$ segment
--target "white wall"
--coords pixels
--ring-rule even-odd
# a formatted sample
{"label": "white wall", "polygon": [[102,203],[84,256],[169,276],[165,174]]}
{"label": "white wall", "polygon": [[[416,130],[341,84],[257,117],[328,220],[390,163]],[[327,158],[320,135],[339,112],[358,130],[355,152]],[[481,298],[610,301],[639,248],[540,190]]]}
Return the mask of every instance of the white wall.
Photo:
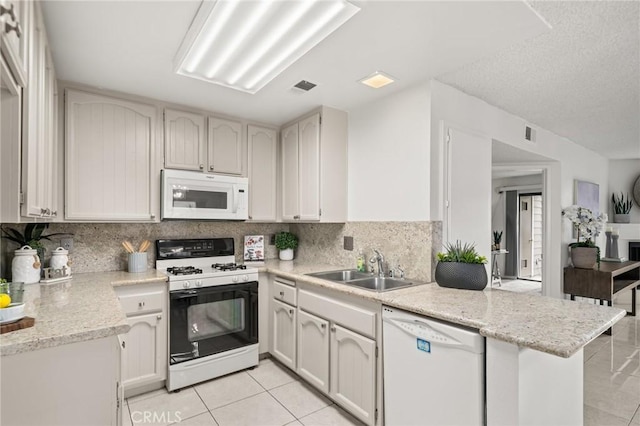
{"label": "white wall", "polygon": [[[431,81],[431,180],[431,220],[440,220],[443,214],[442,133],[443,123],[462,127],[523,150],[535,153],[554,160],[556,164],[549,164],[547,178],[550,191],[547,195],[547,205],[551,237],[561,235],[554,243],[545,257],[545,266],[550,273],[547,294],[556,297],[563,297],[562,288],[562,269],[567,263],[567,246],[572,240],[570,224],[561,218],[561,208],[573,204],[573,193],[574,179],[585,180],[600,184],[600,203],[601,211],[606,211],[607,203],[609,164],[607,159],[564,138],[540,128],[535,127],[538,141],[534,143],[524,140],[524,129],[527,122],[522,119],[451,87],[436,81]],[[488,235],[491,231],[491,222],[479,225],[485,227]],[[491,164],[478,164],[480,168],[491,168]],[[487,203],[491,203],[491,194],[487,194]],[[600,238],[599,245],[604,247],[604,239]],[[470,171],[471,180],[475,171]]]}
{"label": "white wall", "polygon": [[[640,176],[640,159],[632,159],[628,160],[609,160],[609,175],[608,196],[607,200],[610,200],[611,194],[623,192],[626,198],[626,192],[633,200],[633,186],[635,182]],[[628,258],[628,241],[640,241],[640,206],[634,203],[631,212],[631,224],[617,224],[612,226],[617,227],[620,234],[618,243],[619,247],[619,256]],[[608,211],[612,222],[613,216],[613,210],[612,205],[609,201],[609,207]]]}
{"label": "white wall", "polygon": [[348,221],[421,221],[430,220],[430,191],[429,150],[430,101],[429,84],[425,83],[355,109],[349,112],[348,181]]}

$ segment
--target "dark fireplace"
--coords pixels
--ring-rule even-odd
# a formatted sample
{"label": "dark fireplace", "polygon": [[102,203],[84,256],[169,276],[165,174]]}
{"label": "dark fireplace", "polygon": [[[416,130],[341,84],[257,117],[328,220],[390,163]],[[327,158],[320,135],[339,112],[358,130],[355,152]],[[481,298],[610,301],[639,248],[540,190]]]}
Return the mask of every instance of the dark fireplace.
{"label": "dark fireplace", "polygon": [[632,241],[630,242],[629,243],[629,260],[640,261],[640,241]]}

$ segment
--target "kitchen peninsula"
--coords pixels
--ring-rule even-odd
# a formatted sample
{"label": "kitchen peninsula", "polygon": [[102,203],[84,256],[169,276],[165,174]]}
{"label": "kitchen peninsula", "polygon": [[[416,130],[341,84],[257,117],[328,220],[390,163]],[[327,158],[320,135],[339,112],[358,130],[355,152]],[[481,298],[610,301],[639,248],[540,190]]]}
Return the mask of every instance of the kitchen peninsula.
{"label": "kitchen peninsula", "polygon": [[[337,298],[348,298],[377,306],[376,323],[380,323],[380,310],[386,305],[477,330],[486,338],[486,374],[487,424],[557,423],[573,424],[582,422],[582,348],[626,314],[620,309],[496,290],[468,291],[441,288],[433,282],[383,293],[373,292],[308,276],[307,273],[340,269],[333,265],[270,260],[260,269],[261,285],[276,276],[310,289],[325,292]],[[93,374],[104,383],[111,381],[113,386],[105,386],[105,401],[92,397],[86,406],[95,410],[102,405],[102,416],[115,412],[117,373],[120,367],[117,335],[129,331],[125,317],[112,286],[165,281],[164,275],[152,270],[142,274],[115,272],[78,274],[69,282],[52,286],[32,285],[32,295],[27,294],[27,314],[36,317],[35,327],[3,335],[0,344],[2,356],[2,423],[29,415],[35,420],[53,411],[60,414],[62,401],[74,401],[60,386],[88,395],[85,387]],[[77,407],[66,410],[65,424],[87,424],[86,410],[69,417]],[[563,395],[562,401],[548,400],[550,385]],[[259,320],[268,321],[268,312],[262,311]],[[38,383],[36,396],[29,383]],[[546,410],[536,409],[543,404]],[[24,406],[26,400],[30,409]]]}

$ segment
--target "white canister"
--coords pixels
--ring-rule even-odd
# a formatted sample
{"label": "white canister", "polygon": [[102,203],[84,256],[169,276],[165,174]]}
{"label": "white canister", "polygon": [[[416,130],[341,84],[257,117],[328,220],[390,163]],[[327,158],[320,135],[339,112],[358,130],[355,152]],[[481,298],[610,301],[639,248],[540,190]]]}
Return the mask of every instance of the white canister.
{"label": "white canister", "polygon": [[35,283],[40,282],[41,265],[40,260],[37,254],[37,250],[33,249],[29,246],[24,246],[19,249],[14,251],[15,255],[12,262],[12,279],[14,282]]}
{"label": "white canister", "polygon": [[66,275],[71,275],[71,271],[70,262],[68,255],[68,251],[62,247],[58,247],[53,251],[50,263],[50,267],[55,270],[56,269],[63,269],[64,266],[66,269],[65,271]]}

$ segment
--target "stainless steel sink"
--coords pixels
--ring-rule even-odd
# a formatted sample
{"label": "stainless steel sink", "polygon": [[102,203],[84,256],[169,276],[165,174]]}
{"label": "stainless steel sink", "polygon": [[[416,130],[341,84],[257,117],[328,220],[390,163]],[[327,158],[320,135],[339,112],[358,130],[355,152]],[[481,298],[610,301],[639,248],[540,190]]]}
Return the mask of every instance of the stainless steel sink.
{"label": "stainless steel sink", "polygon": [[392,278],[384,277],[370,276],[370,277],[353,280],[344,283],[346,284],[359,287],[364,289],[382,292],[405,287],[412,286],[413,282],[406,280],[401,280]]}
{"label": "stainless steel sink", "polygon": [[328,280],[333,281],[337,281],[342,282],[371,277],[371,274],[366,273],[355,270],[339,270],[335,271],[327,271],[307,274],[307,275]]}
{"label": "stainless steel sink", "polygon": [[374,276],[369,273],[360,272],[355,269],[345,270],[327,271],[305,274],[307,275],[347,285],[373,291],[382,292],[407,287],[416,284],[411,281],[391,278]]}

